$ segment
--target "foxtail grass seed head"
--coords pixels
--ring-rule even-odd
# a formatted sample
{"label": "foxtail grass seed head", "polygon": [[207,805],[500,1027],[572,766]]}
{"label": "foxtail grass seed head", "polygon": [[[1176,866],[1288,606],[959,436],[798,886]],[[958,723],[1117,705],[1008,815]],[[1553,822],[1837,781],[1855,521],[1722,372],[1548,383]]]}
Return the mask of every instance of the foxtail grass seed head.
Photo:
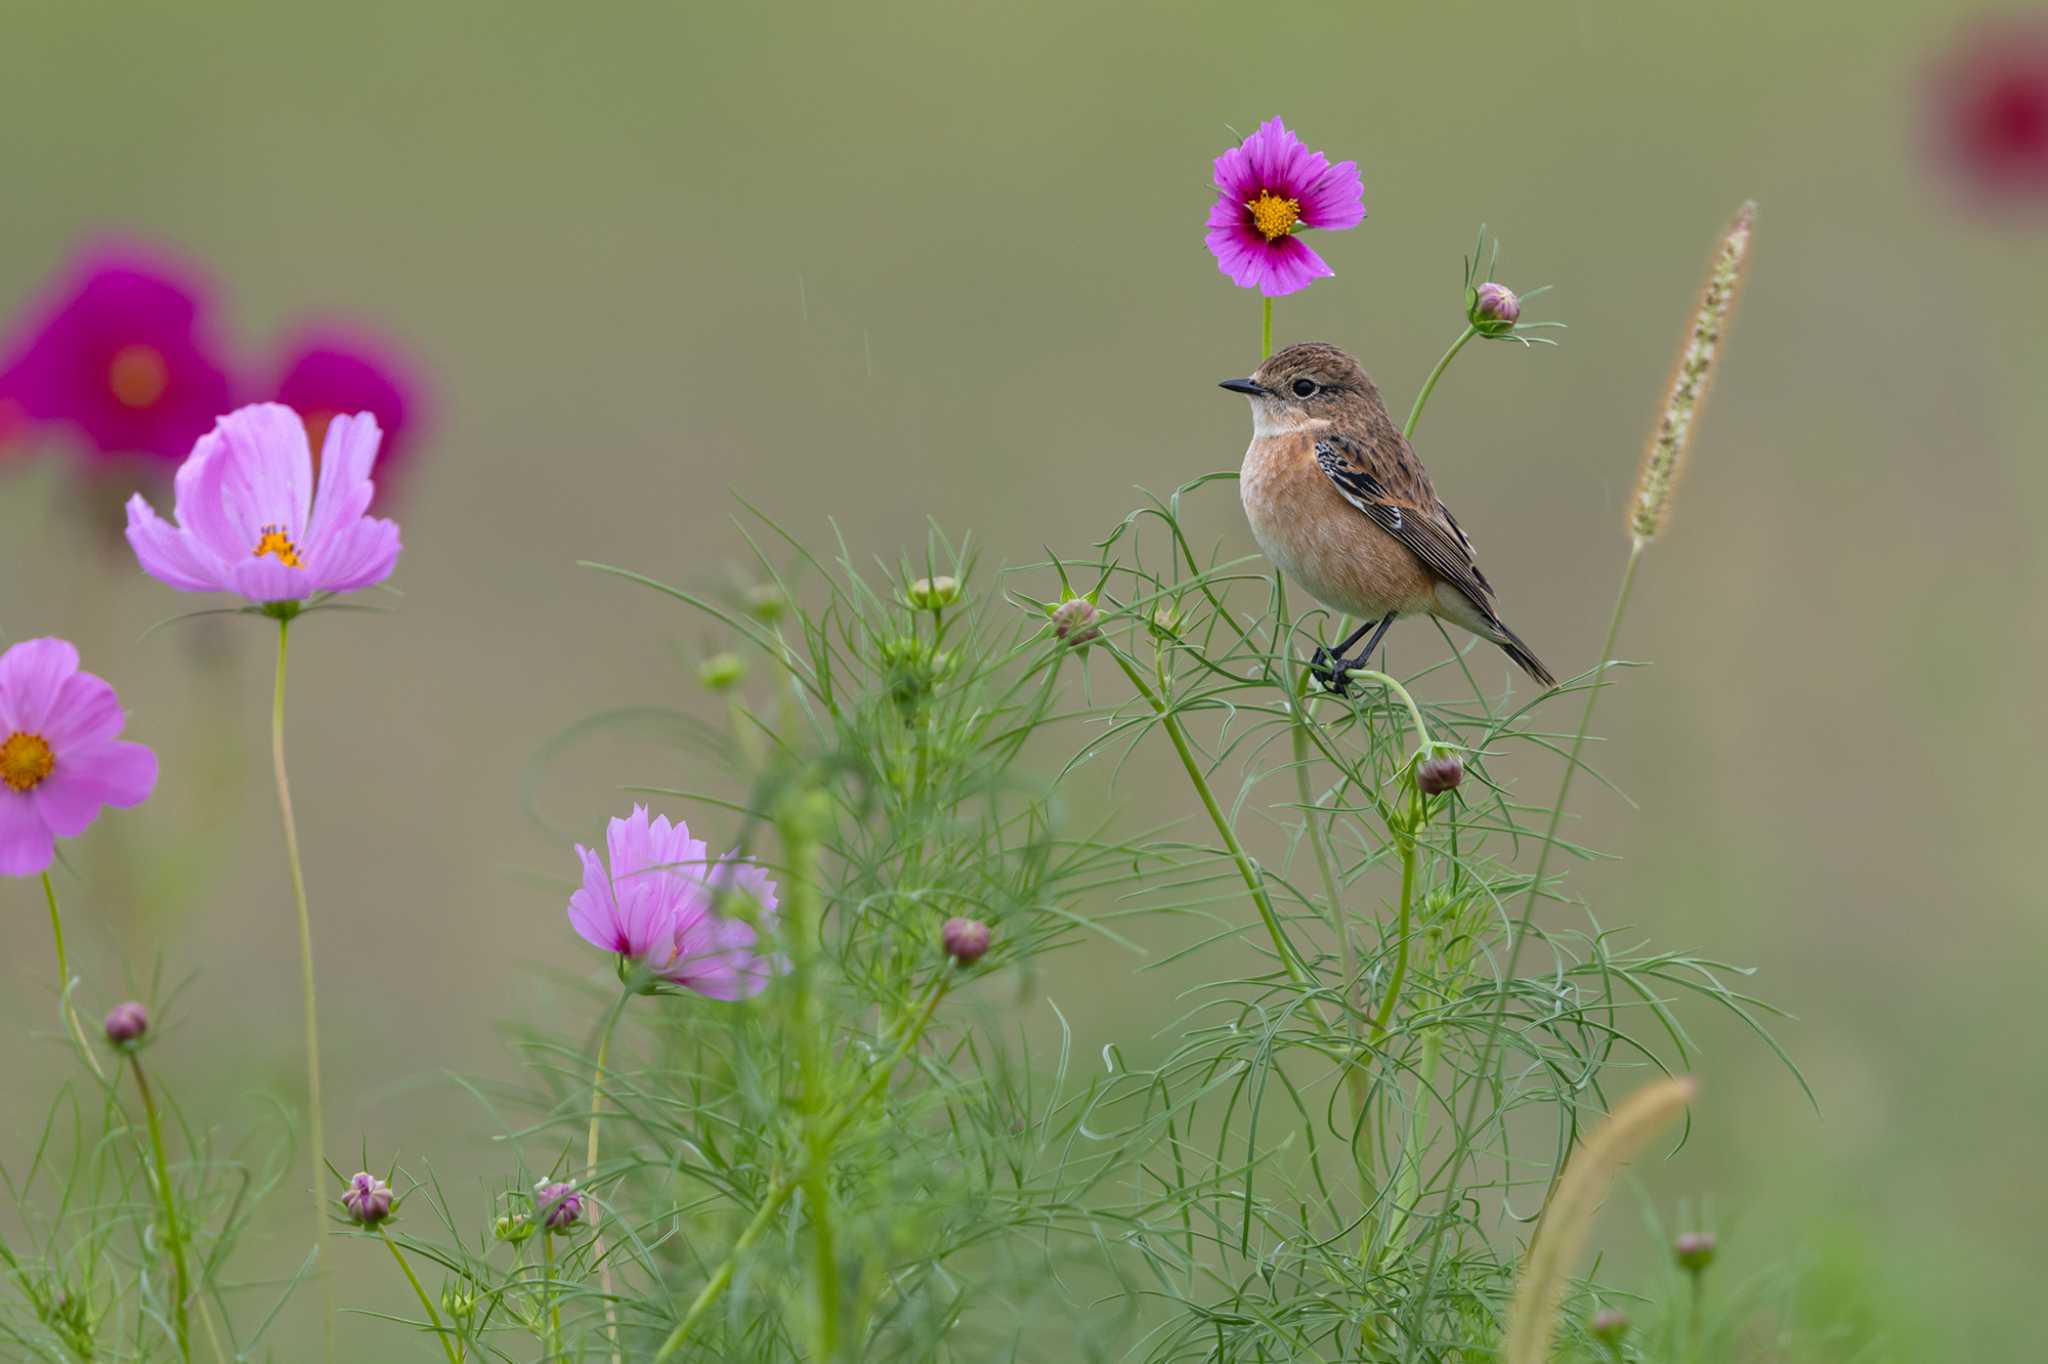
{"label": "foxtail grass seed head", "polygon": [[1054,631],[1059,640],[1076,649],[1081,649],[1100,638],[1099,620],[1101,615],[1095,605],[1084,597],[1075,597],[1060,603],[1051,616]]}
{"label": "foxtail grass seed head", "polygon": [[1490,280],[1477,285],[1468,296],[1467,316],[1471,326],[1484,337],[1500,337],[1512,332],[1520,316],[1521,302],[1517,294],[1506,286]]}
{"label": "foxtail grass seed head", "polygon": [[1629,1329],[1630,1322],[1627,1316],[1619,1309],[1608,1307],[1596,1311],[1588,1322],[1588,1331],[1597,1340],[1611,1347],[1619,1345]]}
{"label": "foxtail grass seed head", "polygon": [[1454,754],[1439,754],[1419,764],[1416,773],[1417,786],[1424,796],[1434,797],[1455,789],[1461,785],[1464,774],[1463,762]]}
{"label": "foxtail grass seed head", "polygon": [[987,924],[978,920],[961,917],[947,919],[942,928],[941,939],[945,952],[962,967],[974,965],[987,952],[991,939],[991,932]]}
{"label": "foxtail grass seed head", "polygon": [[149,1020],[145,1007],[140,1002],[128,1001],[116,1005],[105,1017],[104,1026],[106,1039],[116,1047],[126,1047],[140,1040],[148,1030]]}
{"label": "foxtail grass seed head", "polygon": [[742,680],[745,670],[744,662],[735,654],[730,652],[722,652],[703,659],[698,666],[698,680],[703,687],[715,693],[728,691]]}
{"label": "foxtail grass seed head", "polygon": [[1647,1085],[1616,1106],[1570,1157],[1534,1235],[1518,1275],[1508,1316],[1501,1358],[1504,1364],[1546,1364],[1554,1326],[1572,1271],[1585,1249],[1593,1219],[1622,1168],[1683,1112],[1695,1094],[1695,1084],[1689,1077],[1674,1077]]}
{"label": "foxtail grass seed head", "polygon": [[367,1172],[359,1172],[353,1176],[340,1200],[352,1220],[363,1227],[375,1227],[390,1217],[393,1207],[393,1191],[386,1182]]}
{"label": "foxtail grass seed head", "polygon": [[957,579],[950,576],[938,576],[917,579],[909,585],[905,595],[909,605],[918,610],[939,610],[954,604],[959,599],[961,588]]}
{"label": "foxtail grass seed head", "polygon": [[1629,530],[1638,547],[1648,544],[1668,523],[1672,502],[1728,331],[1748,262],[1756,204],[1749,200],[1738,210],[1717,249],[1670,380],[1659,420],[1647,447],[1629,513]]}
{"label": "foxtail grass seed head", "polygon": [[576,1189],[574,1182],[542,1181],[536,1187],[534,1198],[535,1208],[547,1231],[552,1233],[566,1231],[580,1221],[582,1210],[582,1196]]}
{"label": "foxtail grass seed head", "polygon": [[1689,1273],[1697,1274],[1705,1270],[1714,1259],[1717,1248],[1717,1238],[1712,1232],[1688,1231],[1678,1235],[1673,1242],[1673,1254],[1679,1266]]}

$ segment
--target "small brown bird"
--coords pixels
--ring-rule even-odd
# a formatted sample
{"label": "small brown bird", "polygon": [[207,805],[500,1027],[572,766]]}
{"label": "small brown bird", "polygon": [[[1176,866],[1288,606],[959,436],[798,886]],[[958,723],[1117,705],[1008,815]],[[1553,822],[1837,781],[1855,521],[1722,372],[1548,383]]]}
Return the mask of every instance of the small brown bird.
{"label": "small brown bird", "polygon": [[[1311,666],[1323,684],[1342,695],[1346,670],[1363,668],[1398,616],[1430,614],[1496,643],[1530,676],[1547,687],[1557,685],[1554,676],[1494,611],[1493,588],[1476,564],[1473,546],[1436,493],[1427,473],[1388,412],[1375,385],[1349,353],[1326,343],[1301,343],[1274,353],[1250,378],[1225,380],[1221,387],[1248,396],[1255,424],[1240,477],[1241,496],[1252,532],[1265,555],[1323,603],[1365,622],[1333,651],[1318,646]],[[1371,637],[1355,657],[1343,654],[1370,630]]]}

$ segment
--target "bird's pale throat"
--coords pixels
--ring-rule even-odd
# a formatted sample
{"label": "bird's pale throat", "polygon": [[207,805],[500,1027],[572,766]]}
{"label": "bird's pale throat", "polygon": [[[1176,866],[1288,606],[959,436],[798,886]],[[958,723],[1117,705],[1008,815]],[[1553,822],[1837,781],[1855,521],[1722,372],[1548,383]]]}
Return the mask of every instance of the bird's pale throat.
{"label": "bird's pale throat", "polygon": [[253,557],[275,556],[281,564],[291,568],[299,568],[304,565],[297,547],[281,528],[275,525],[268,525],[263,528],[262,535],[252,553]]}
{"label": "bird's pale throat", "polygon": [[1257,198],[1246,203],[1253,226],[1269,243],[1289,234],[1300,221],[1300,205],[1298,199],[1281,197],[1263,189]]}
{"label": "bird's pale throat", "polygon": [[17,792],[28,793],[50,775],[55,765],[55,756],[46,740],[38,734],[16,731],[0,743],[0,783]]}
{"label": "bird's pale throat", "polygon": [[128,344],[117,350],[109,362],[107,372],[107,386],[118,403],[130,409],[141,410],[154,406],[163,396],[169,385],[169,368],[162,351],[145,344]]}

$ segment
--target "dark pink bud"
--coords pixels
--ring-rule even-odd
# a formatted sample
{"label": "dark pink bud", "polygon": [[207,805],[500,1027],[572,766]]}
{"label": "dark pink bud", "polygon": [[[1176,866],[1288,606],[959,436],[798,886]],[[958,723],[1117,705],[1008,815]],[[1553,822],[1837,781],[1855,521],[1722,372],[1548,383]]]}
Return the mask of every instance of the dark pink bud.
{"label": "dark pink bud", "polygon": [[962,966],[972,965],[986,953],[991,941],[991,931],[983,921],[961,917],[947,919],[942,928],[941,939],[945,952]]}
{"label": "dark pink bud", "polygon": [[1464,772],[1462,762],[1455,754],[1442,754],[1429,758],[1418,766],[1416,776],[1418,786],[1423,795],[1433,797],[1455,789],[1462,783]]}
{"label": "dark pink bud", "polygon": [[582,1208],[582,1195],[577,1191],[573,1182],[544,1182],[536,1186],[534,1201],[537,1212],[548,1232],[561,1232],[573,1226],[580,1220]]}
{"label": "dark pink bud", "polygon": [[1051,617],[1056,636],[1062,641],[1076,648],[1084,647],[1100,637],[1099,620],[1101,615],[1093,603],[1082,597],[1076,597],[1062,602]]}
{"label": "dark pink bud", "polygon": [[364,1227],[376,1227],[390,1216],[393,1205],[393,1192],[387,1183],[367,1172],[358,1172],[351,1180],[340,1200],[352,1219]]}
{"label": "dark pink bud", "polygon": [[140,1002],[128,1001],[116,1005],[106,1016],[104,1022],[105,1034],[109,1042],[117,1046],[123,1046],[135,1042],[145,1034],[149,1025],[148,1013]]}

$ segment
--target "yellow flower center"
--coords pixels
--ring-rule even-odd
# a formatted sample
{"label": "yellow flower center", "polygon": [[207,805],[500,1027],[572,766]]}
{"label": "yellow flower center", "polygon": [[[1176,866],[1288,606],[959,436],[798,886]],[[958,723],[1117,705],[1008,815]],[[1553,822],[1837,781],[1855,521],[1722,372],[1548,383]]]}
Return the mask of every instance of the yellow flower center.
{"label": "yellow flower center", "polygon": [[1298,199],[1282,198],[1262,189],[1258,197],[1246,204],[1253,225],[1269,243],[1290,233],[1300,220],[1300,205]]}
{"label": "yellow flower center", "polygon": [[162,353],[153,347],[141,344],[132,344],[120,348],[109,363],[107,374],[108,387],[117,401],[129,409],[149,409],[161,399],[169,384],[168,366]]}
{"label": "yellow flower center", "polygon": [[0,744],[0,782],[18,792],[27,793],[49,776],[55,765],[55,757],[47,742],[39,735],[16,731]]}
{"label": "yellow flower center", "polygon": [[264,526],[260,540],[252,553],[253,557],[274,556],[287,567],[298,568],[303,566],[298,550],[282,529],[274,525]]}

